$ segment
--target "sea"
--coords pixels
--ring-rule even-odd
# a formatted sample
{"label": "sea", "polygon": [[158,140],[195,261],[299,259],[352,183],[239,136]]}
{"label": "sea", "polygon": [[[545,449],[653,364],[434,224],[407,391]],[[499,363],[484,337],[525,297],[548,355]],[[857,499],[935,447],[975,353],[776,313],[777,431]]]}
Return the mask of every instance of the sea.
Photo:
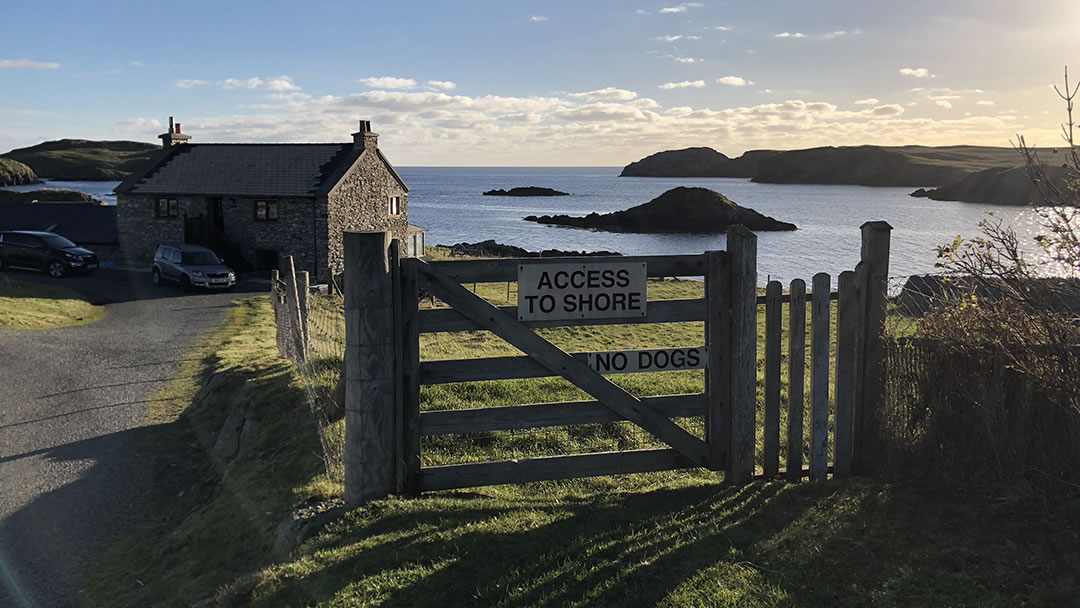
{"label": "sea", "polygon": [[[447,245],[491,239],[531,250],[553,249],[590,251],[605,250],[630,255],[701,253],[726,247],[724,234],[643,234],[611,233],[542,225],[522,220],[525,216],[552,214],[582,215],[615,211],[644,203],[676,186],[699,186],[716,190],[737,203],[799,227],[795,232],[758,232],[758,281],[804,279],[808,284],[815,273],[827,272],[835,279],[840,272],[854,268],[860,253],[860,225],[868,221],[887,221],[892,227],[890,275],[897,278],[937,272],[935,247],[952,241],[957,236],[977,236],[979,222],[993,215],[1014,227],[1023,242],[1031,243],[1037,229],[1031,209],[933,200],[907,196],[915,187],[894,188],[850,186],[761,184],[738,178],[653,178],[619,177],[620,167],[397,167],[399,173],[409,186],[409,222],[425,228],[427,245]],[[45,187],[78,189],[110,204],[117,202],[112,192],[119,182],[46,181],[43,185],[12,187],[17,191]],[[497,197],[481,195],[485,190],[537,185],[571,193],[561,197]]]}

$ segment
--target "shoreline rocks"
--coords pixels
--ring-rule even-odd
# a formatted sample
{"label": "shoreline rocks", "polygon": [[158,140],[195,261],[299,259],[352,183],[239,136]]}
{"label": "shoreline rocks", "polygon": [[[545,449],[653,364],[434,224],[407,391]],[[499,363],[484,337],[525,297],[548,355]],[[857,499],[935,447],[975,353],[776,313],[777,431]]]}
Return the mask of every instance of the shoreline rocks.
{"label": "shoreline rocks", "polygon": [[568,251],[553,249],[549,249],[537,252],[510,245],[501,244],[492,239],[475,243],[460,243],[453,245],[436,245],[436,247],[449,248],[451,256],[456,257],[461,256],[495,258],[524,258],[547,257],[592,256],[620,256],[620,253],[605,251],[586,252],[582,251]]}
{"label": "shoreline rocks", "polygon": [[529,187],[514,187],[509,190],[495,189],[481,193],[486,196],[506,196],[529,197],[569,196],[568,193],[544,187],[527,186]]}
{"label": "shoreline rocks", "polygon": [[548,216],[526,216],[525,220],[544,224],[618,232],[641,233],[722,233],[730,226],[740,224],[754,231],[789,231],[798,229],[794,224],[780,221],[745,207],[741,207],[720,193],[706,188],[677,187],[666,192],[649,202],[621,211],[603,214],[591,213],[583,217],[562,215]]}

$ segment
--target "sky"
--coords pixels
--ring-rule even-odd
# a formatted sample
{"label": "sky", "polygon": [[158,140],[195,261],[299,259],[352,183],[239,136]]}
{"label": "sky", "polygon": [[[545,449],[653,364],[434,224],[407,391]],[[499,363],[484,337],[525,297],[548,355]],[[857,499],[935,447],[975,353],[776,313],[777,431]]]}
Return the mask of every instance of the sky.
{"label": "sky", "polygon": [[489,166],[619,166],[664,149],[706,145],[733,157],[751,148],[792,149],[829,145],[1008,145],[1020,133],[1037,146],[1058,146],[1065,107],[1052,88],[1070,61],[1080,81],[1080,3],[1075,0],[904,0],[787,0],[668,2],[598,0],[374,2],[318,1],[42,2],[7,5],[0,45],[0,152],[58,138],[156,140],[172,115],[197,142],[347,142],[360,119],[370,120],[384,152],[396,165]]}

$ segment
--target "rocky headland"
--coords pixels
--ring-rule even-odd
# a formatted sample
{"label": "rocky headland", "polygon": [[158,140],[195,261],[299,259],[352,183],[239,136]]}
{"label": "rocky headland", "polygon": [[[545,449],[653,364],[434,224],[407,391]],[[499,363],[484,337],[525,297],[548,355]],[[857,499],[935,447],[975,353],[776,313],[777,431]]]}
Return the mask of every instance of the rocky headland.
{"label": "rocky headland", "polygon": [[568,196],[568,193],[544,187],[528,186],[530,187],[515,187],[508,190],[500,189],[494,189],[481,193],[486,196],[505,196],[528,197]]}
{"label": "rocky headland", "polygon": [[460,243],[453,245],[435,245],[449,250],[449,256],[456,257],[515,258],[555,257],[580,256],[621,256],[619,252],[599,251],[590,252],[550,249],[537,252],[510,245],[501,244],[492,239],[480,242],[472,243]]}
{"label": "rocky headland", "polygon": [[783,231],[796,230],[796,225],[777,220],[750,209],[738,205],[720,193],[706,188],[692,187],[677,187],[666,192],[646,203],[621,211],[603,214],[591,213],[583,217],[562,215],[548,216],[529,216],[523,219],[544,224],[618,232],[643,233],[722,233],[730,226],[740,224],[757,231]]}
{"label": "rocky headland", "polygon": [[103,202],[95,199],[89,194],[74,190],[62,189],[43,188],[36,190],[21,192],[6,190],[0,190],[0,204],[29,204],[41,202],[65,202],[95,204],[104,204]]}
{"label": "rocky headland", "polygon": [[619,176],[626,177],[742,177],[749,178],[756,175],[759,163],[766,158],[778,153],[774,151],[766,150],[750,151],[738,158],[731,158],[709,147],[696,147],[677,150],[659,152],[625,166]]}
{"label": "rocky headland", "polygon": [[0,186],[14,186],[40,183],[40,180],[36,174],[30,167],[23,163],[10,159],[0,157]]}
{"label": "rocky headland", "polygon": [[[1045,204],[1025,167],[997,167],[968,174],[953,182],[934,189],[926,190],[921,188],[911,193],[912,197],[925,197],[934,200],[971,202],[988,204],[1021,206],[1029,204]],[[1047,178],[1060,189],[1065,190],[1068,177],[1066,169],[1060,166],[1054,167],[1044,167]]]}

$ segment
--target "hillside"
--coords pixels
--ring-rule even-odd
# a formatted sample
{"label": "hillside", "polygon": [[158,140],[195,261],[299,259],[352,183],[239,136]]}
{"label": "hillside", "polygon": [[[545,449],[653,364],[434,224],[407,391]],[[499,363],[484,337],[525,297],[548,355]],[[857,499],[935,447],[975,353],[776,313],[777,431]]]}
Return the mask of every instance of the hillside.
{"label": "hillside", "polygon": [[605,214],[591,213],[583,217],[561,215],[549,216],[527,216],[525,220],[545,224],[619,232],[644,233],[721,233],[731,225],[742,224],[751,230],[770,231],[796,230],[796,226],[761,214],[751,209],[740,206],[718,192],[704,188],[677,187],[667,191],[649,202],[621,211]]}
{"label": "hillside", "polygon": [[40,183],[39,178],[29,166],[17,161],[0,157],[0,186],[9,186]]}
{"label": "hillside", "polygon": [[873,186],[939,186],[962,179],[968,173],[995,167],[1016,167],[1022,165],[1023,158],[1012,148],[976,146],[946,146],[942,147],[912,146],[887,147],[866,145],[849,147],[822,147],[789,151],[751,150],[736,158],[730,158],[710,148],[693,148],[660,152],[628,165],[622,171],[622,176],[667,177],[751,177],[755,182],[793,184],[843,184]]}
{"label": "hillside", "polygon": [[29,166],[38,176],[61,180],[122,180],[133,170],[147,160],[152,153],[160,149],[156,144],[128,141],[94,141],[71,139],[61,139],[10,151],[0,157],[15,160]]}

